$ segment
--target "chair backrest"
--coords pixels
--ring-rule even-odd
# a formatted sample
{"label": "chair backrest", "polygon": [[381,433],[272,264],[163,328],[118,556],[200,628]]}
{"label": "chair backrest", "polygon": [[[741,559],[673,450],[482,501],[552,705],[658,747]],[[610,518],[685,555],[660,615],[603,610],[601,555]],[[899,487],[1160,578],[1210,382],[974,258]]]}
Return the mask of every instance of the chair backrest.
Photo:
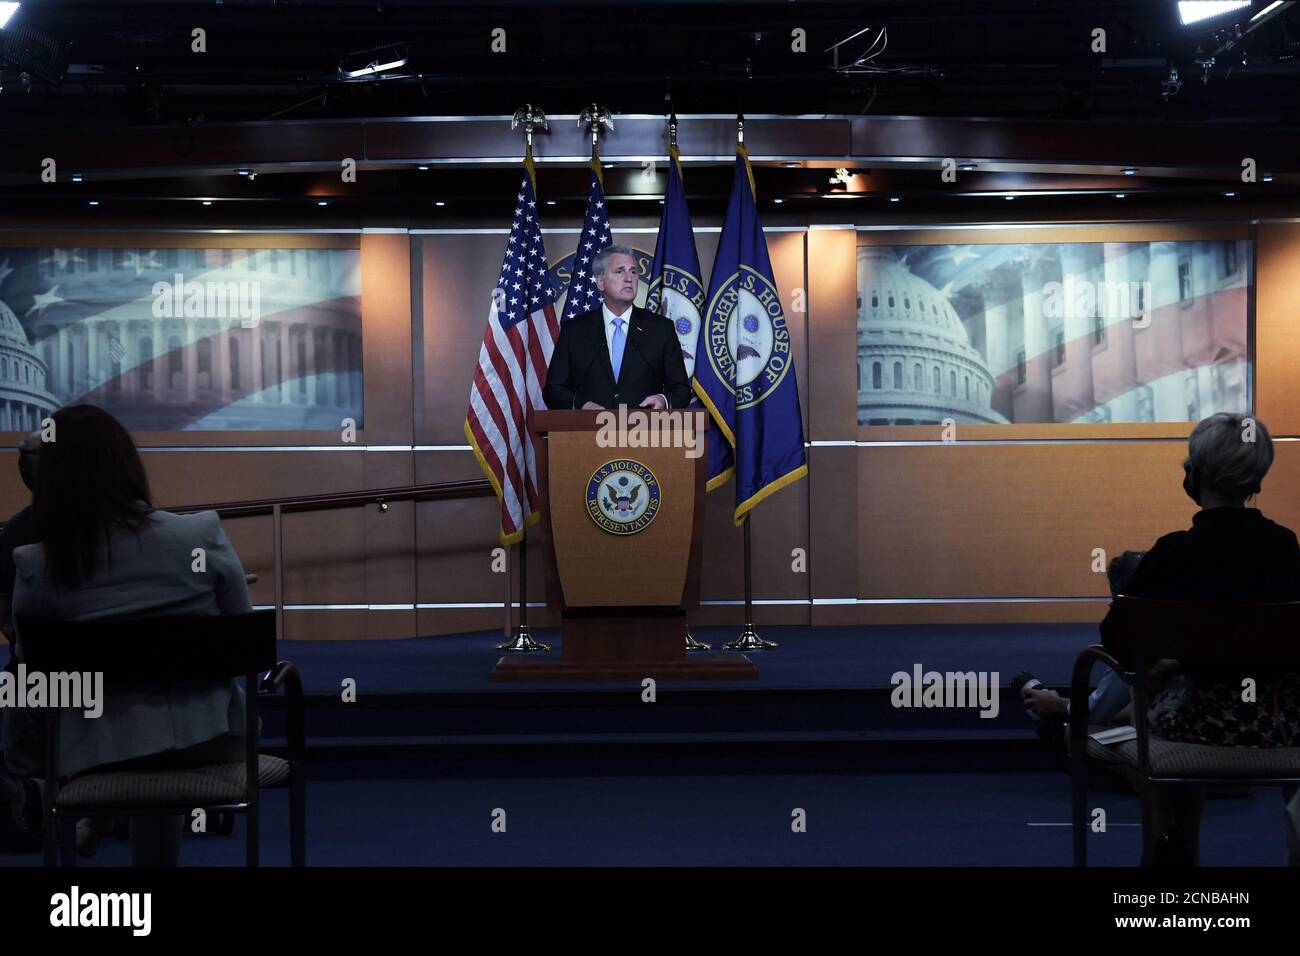
{"label": "chair backrest", "polygon": [[1173,658],[1182,661],[1300,661],[1300,602],[1243,604],[1170,601],[1118,595],[1112,605],[1113,643],[1116,651],[1148,659]]}
{"label": "chair backrest", "polygon": [[198,617],[158,617],[75,622],[21,615],[16,616],[23,659],[29,669],[45,672],[101,672],[107,680],[126,682],[178,681],[231,678],[267,671],[276,665],[275,611],[263,610],[245,614]]}

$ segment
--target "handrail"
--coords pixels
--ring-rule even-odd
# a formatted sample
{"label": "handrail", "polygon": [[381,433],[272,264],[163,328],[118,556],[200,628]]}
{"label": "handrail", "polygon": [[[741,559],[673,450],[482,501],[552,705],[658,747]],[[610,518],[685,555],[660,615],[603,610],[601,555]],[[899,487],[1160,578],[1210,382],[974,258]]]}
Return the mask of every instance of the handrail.
{"label": "handrail", "polygon": [[384,511],[389,502],[449,500],[495,496],[495,489],[487,479],[471,479],[355,491],[248,500],[231,502],[174,506],[159,509],[181,514],[212,510],[217,512],[221,519],[272,515],[274,585],[277,639],[283,639],[284,592],[282,515],[287,513],[330,510],[373,504],[379,504]]}
{"label": "handrail", "polygon": [[221,519],[272,515],[272,551],[276,630],[277,639],[284,638],[284,604],[283,531],[282,516],[286,513],[331,510],[377,503],[386,512],[388,502],[446,500],[495,496],[496,492],[487,479],[472,479],[356,491],[262,499],[222,503],[179,506],[165,509],[177,513],[191,513],[210,510],[216,511]]}
{"label": "handrail", "polygon": [[281,513],[326,510],[369,504],[379,504],[406,500],[421,501],[495,496],[495,491],[487,479],[472,479],[356,491],[331,493],[168,507],[162,509],[175,513],[191,513],[215,509],[222,519],[272,514],[278,506]]}

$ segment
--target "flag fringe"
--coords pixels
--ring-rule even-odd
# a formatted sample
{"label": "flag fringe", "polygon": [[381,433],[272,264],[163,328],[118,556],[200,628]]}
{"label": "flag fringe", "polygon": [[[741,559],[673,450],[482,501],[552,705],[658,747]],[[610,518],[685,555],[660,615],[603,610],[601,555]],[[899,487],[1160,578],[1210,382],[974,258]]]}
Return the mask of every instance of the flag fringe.
{"label": "flag fringe", "polygon": [[806,462],[790,472],[774,480],[761,488],[753,495],[738,505],[736,509],[734,522],[736,526],[742,525],[746,519],[747,513],[772,494],[805,477],[808,473],[808,467]]}

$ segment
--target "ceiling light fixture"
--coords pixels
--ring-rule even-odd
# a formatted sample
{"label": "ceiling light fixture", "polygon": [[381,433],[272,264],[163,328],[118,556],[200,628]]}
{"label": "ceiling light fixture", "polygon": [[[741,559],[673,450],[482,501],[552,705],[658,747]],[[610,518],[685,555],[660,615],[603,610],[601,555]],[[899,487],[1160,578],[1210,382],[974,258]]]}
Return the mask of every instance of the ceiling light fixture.
{"label": "ceiling light fixture", "polygon": [[1250,7],[1253,0],[1179,0],[1178,7],[1181,22],[1183,26],[1191,26],[1205,21]]}

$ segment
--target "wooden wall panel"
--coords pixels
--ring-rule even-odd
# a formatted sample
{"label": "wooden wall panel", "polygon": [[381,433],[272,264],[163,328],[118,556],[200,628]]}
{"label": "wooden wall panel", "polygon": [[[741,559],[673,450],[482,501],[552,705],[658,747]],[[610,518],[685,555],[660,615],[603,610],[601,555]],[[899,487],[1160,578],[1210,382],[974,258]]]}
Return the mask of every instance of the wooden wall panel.
{"label": "wooden wall panel", "polygon": [[1256,293],[1256,333],[1255,337],[1256,411],[1273,435],[1300,435],[1300,266],[1300,223],[1265,223],[1258,226]]}
{"label": "wooden wall panel", "polygon": [[1074,597],[1108,595],[1105,575],[1092,572],[1093,549],[1104,549],[1107,559],[1128,549],[1145,549],[1162,533],[1189,525],[1194,506],[1181,490],[1183,447],[1176,443],[945,445],[861,448],[859,462],[860,598]]}

